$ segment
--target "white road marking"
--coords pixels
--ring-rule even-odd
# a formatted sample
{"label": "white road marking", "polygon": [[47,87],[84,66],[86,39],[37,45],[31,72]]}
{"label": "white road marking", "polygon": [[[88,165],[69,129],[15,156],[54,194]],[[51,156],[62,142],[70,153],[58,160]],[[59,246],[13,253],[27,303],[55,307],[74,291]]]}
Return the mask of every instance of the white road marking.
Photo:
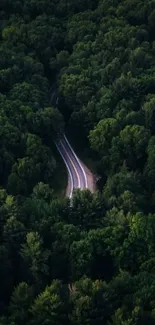
{"label": "white road marking", "polygon": [[64,137],[73,154],[76,160],[80,166],[82,170],[85,180],[86,188],[88,188],[88,186],[87,177],[83,167],[80,162],[80,161],[72,148],[68,140],[65,135],[64,133]]}
{"label": "white road marking", "polygon": [[74,163],[70,157],[65,147],[62,142],[61,140],[60,142],[66,153],[74,169],[78,179],[78,188],[81,188],[80,179],[78,172],[74,164]]}
{"label": "white road marking", "polygon": [[61,149],[60,151],[59,147],[55,141],[55,144],[61,156],[65,163],[71,180],[71,187],[69,195],[70,200],[71,199],[73,192],[73,187],[74,189],[73,184],[73,179],[72,174],[70,170],[69,166],[62,153],[61,154]]}

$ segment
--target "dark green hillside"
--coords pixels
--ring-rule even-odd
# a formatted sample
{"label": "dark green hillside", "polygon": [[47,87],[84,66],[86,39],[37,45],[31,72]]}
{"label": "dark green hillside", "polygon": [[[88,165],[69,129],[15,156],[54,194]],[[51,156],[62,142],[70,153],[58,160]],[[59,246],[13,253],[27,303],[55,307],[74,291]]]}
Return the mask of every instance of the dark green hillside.
{"label": "dark green hillside", "polygon": [[[102,0],[98,1],[88,0],[0,0],[0,7],[0,325],[155,325],[155,319],[155,0]],[[65,168],[54,145],[55,136],[65,129],[70,136],[71,140],[82,154],[88,153],[86,160],[92,160],[100,177],[97,193],[92,194],[88,191],[75,191],[71,205],[68,199],[63,197],[65,191],[66,177]]]}

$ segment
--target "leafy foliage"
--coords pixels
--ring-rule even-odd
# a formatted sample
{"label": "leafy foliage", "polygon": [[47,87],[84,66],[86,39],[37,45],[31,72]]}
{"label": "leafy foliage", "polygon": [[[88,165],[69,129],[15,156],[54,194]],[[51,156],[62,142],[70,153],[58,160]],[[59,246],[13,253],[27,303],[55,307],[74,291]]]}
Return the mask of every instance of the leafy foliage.
{"label": "leafy foliage", "polygon": [[[98,0],[68,0],[1,0],[0,5],[0,192],[0,325],[63,325],[155,325],[155,134],[155,32],[155,0]],[[82,149],[86,148],[89,156],[95,160],[96,172],[99,176],[99,189],[94,195],[87,191],[75,191],[71,205],[69,199],[57,197],[54,190],[58,165],[57,155],[54,143],[56,137],[63,132],[65,128]]]}

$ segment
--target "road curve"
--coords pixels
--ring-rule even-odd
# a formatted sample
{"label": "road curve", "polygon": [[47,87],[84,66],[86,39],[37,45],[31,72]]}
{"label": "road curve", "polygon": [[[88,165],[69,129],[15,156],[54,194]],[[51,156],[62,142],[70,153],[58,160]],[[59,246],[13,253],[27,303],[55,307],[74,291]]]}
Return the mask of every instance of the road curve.
{"label": "road curve", "polygon": [[63,159],[68,171],[69,192],[68,194],[69,198],[71,198],[73,194],[74,189],[80,189],[89,188],[88,186],[88,182],[87,175],[79,159],[75,153],[69,142],[65,134],[56,142],[56,146]]}

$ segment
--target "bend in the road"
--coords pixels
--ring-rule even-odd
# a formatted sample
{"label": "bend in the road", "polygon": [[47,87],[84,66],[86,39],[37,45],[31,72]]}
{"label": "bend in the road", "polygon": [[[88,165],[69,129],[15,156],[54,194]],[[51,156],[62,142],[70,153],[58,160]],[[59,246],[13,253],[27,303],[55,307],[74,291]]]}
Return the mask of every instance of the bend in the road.
{"label": "bend in the road", "polygon": [[63,159],[68,171],[69,179],[69,184],[71,184],[69,195],[68,194],[69,198],[72,198],[73,190],[76,188],[85,189],[83,188],[88,188],[87,176],[85,171],[79,159],[75,153],[68,140],[64,133],[59,140],[55,143],[57,148]]}
{"label": "bend in the road", "polygon": [[60,141],[63,143],[64,147],[74,166],[73,167],[75,172],[78,177],[78,184],[74,184],[76,185],[73,187],[83,189],[85,188],[85,180],[82,172],[80,168],[79,164],[75,158],[72,152],[65,139],[64,138]]}
{"label": "bend in the road", "polygon": [[81,188],[81,182],[79,174],[75,164],[73,160],[69,154],[68,153],[62,141],[60,140],[61,145],[63,148],[72,166],[75,172],[78,182],[77,184],[74,184],[75,189],[77,186],[77,188]]}
{"label": "bend in the road", "polygon": [[73,154],[76,160],[79,165],[82,172],[84,176],[85,182],[85,186],[83,187],[88,188],[87,176],[83,167],[79,159],[75,153],[68,140],[65,134],[64,133],[64,138]]}

